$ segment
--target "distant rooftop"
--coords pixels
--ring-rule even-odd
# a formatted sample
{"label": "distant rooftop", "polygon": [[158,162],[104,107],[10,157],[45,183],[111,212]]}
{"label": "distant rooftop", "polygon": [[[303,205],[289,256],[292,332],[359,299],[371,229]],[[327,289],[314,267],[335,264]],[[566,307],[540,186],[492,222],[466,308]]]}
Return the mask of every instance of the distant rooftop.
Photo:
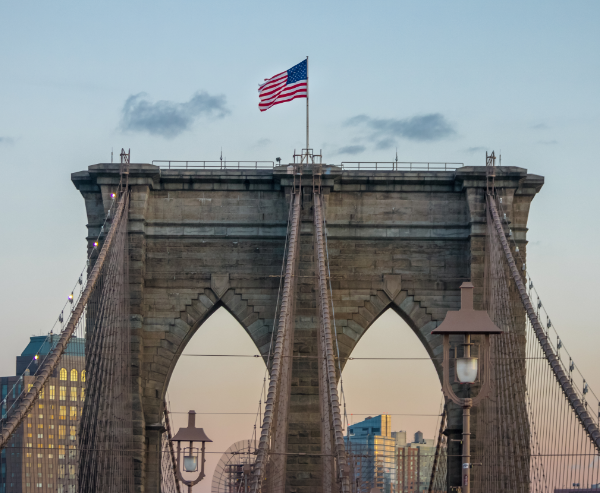
{"label": "distant rooftop", "polygon": [[[60,338],[60,334],[56,334],[49,336],[32,336],[29,343],[21,354],[22,357],[27,356],[32,357],[36,355],[47,355],[56,344]],[[85,354],[85,339],[77,337],[73,337],[69,343],[65,352],[65,354],[71,355],[84,356]]]}

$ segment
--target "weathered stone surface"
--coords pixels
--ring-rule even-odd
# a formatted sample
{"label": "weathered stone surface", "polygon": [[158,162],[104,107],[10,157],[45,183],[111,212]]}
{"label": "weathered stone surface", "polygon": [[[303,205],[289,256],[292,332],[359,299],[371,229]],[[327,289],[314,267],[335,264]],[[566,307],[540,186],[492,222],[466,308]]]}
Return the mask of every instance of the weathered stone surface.
{"label": "weathered stone surface", "polygon": [[[130,172],[131,196],[129,234],[132,353],[132,386],[137,492],[158,493],[160,465],[158,432],[145,429],[146,424],[160,422],[163,398],[176,363],[193,334],[216,309],[223,306],[239,321],[262,354],[268,353],[273,328],[287,226],[291,180],[283,170],[168,170],[145,164],[132,164]],[[486,176],[484,167],[464,167],[455,172],[371,171],[346,171],[327,166],[324,192],[333,305],[342,365],[373,322],[387,309],[392,309],[408,323],[431,356],[440,373],[441,339],[430,334],[449,310],[460,308],[459,284],[470,279],[475,285],[475,308],[481,308],[485,254],[486,214],[485,198]],[[316,356],[317,313],[312,215],[312,182],[309,175],[304,188],[297,295],[295,301],[294,356]],[[321,448],[317,359],[294,357],[287,446],[290,452],[319,452]],[[519,168],[502,167],[497,170],[496,185],[502,189],[503,203],[517,243],[525,248],[529,204],[544,180]],[[89,243],[99,230],[119,181],[118,165],[100,164],[71,176],[84,197],[88,217]],[[320,492],[321,470],[319,457],[289,457],[286,491],[301,493]],[[460,412],[451,411],[448,428],[452,437],[462,429]]]}

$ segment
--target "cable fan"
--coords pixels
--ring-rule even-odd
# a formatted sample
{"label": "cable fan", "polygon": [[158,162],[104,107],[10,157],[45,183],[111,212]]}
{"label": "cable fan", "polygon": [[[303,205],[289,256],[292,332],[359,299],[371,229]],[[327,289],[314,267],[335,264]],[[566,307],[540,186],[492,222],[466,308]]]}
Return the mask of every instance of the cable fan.
{"label": "cable fan", "polygon": [[251,474],[256,458],[256,452],[253,441],[249,440],[244,440],[233,443],[222,456],[214,471],[211,488],[211,493],[245,493],[250,491]]}

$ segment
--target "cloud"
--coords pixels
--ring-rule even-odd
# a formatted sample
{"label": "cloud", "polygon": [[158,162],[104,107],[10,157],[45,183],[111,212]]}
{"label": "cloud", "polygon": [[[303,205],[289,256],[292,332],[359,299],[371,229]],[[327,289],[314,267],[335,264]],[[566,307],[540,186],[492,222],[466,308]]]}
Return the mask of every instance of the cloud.
{"label": "cloud", "polygon": [[343,126],[352,127],[363,127],[370,131],[369,140],[376,142],[376,148],[381,149],[386,149],[395,145],[398,138],[402,138],[415,141],[437,141],[454,135],[456,131],[451,123],[440,113],[421,115],[403,119],[389,119],[373,118],[366,115],[357,115],[345,121]]}
{"label": "cloud", "polygon": [[362,145],[349,145],[338,149],[337,154],[347,154],[354,155],[359,154],[365,151],[366,147]]}
{"label": "cloud", "polygon": [[548,140],[538,141],[539,144],[546,145],[554,145],[558,144],[558,141],[555,139],[551,139],[553,140]]}
{"label": "cloud", "polygon": [[465,152],[472,153],[478,153],[482,152],[487,151],[487,148],[482,146],[477,146],[473,147],[470,147],[465,150]]}
{"label": "cloud", "polygon": [[255,142],[254,146],[252,147],[264,147],[270,144],[271,144],[271,140],[267,138],[262,138]]}
{"label": "cloud", "polygon": [[226,105],[226,97],[222,95],[213,96],[205,92],[196,92],[189,101],[182,103],[162,100],[154,103],[147,100],[147,95],[143,93],[129,96],[125,102],[122,111],[121,128],[127,131],[144,132],[169,138],[173,138],[190,129],[196,119],[203,116],[221,118],[231,113]]}
{"label": "cloud", "polygon": [[9,137],[0,137],[0,145],[6,144],[4,145],[10,145],[14,143],[14,139],[13,139]]}
{"label": "cloud", "polygon": [[544,130],[549,128],[550,127],[546,124],[544,123],[541,123],[531,126],[532,129],[539,130]]}

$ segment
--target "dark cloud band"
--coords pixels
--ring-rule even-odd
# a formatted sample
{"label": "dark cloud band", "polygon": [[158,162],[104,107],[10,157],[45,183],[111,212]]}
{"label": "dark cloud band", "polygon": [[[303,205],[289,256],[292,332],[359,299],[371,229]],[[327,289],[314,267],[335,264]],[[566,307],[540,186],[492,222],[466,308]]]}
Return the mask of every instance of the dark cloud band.
{"label": "dark cloud band", "polygon": [[437,141],[454,135],[456,131],[451,123],[440,113],[422,115],[404,119],[389,119],[373,118],[366,115],[358,115],[349,119],[345,122],[344,126],[360,127],[368,130],[369,134],[367,138],[372,141],[376,142],[376,149],[386,149],[394,146],[399,138],[416,141]]}
{"label": "dark cloud band", "polygon": [[226,97],[222,95],[213,96],[205,92],[197,92],[188,102],[178,103],[170,101],[160,101],[153,103],[147,100],[145,92],[130,96],[125,102],[122,110],[121,129],[129,131],[144,132],[169,138],[173,138],[190,129],[196,119],[203,116],[221,118],[230,113],[226,103]]}

